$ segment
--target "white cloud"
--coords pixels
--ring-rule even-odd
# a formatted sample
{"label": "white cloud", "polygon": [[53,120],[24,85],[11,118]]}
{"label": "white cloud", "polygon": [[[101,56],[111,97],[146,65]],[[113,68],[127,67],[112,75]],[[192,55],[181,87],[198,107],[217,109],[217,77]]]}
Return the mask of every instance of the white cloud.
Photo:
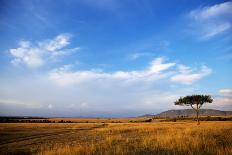
{"label": "white cloud", "polygon": [[151,65],[149,71],[151,73],[159,73],[170,68],[171,67],[175,66],[176,63],[168,63],[164,64],[163,61],[164,63],[165,59],[164,57],[159,57],[161,58],[157,58],[151,62]]}
{"label": "white cloud", "polygon": [[202,20],[214,17],[216,17],[224,15],[232,15],[232,2],[223,2],[225,3],[218,4],[211,6],[204,7],[196,10],[191,11],[191,16],[192,16],[197,20]]}
{"label": "white cloud", "polygon": [[224,96],[228,96],[232,97],[232,89],[220,89],[219,91],[220,95]]}
{"label": "white cloud", "polygon": [[54,52],[61,49],[65,47],[69,44],[70,44],[70,35],[66,34],[61,34],[59,35],[53,39],[52,40],[48,40],[41,43],[40,44],[41,47],[44,48],[49,51]]}
{"label": "white cloud", "polygon": [[18,43],[20,47],[15,49],[10,49],[10,54],[15,58],[12,61],[12,63],[16,64],[21,63],[27,64],[28,66],[33,67],[37,67],[43,64],[44,62],[41,56],[40,55],[41,52],[37,48],[33,48],[29,47],[31,46],[30,42],[26,41],[22,41]]}
{"label": "white cloud", "polygon": [[202,35],[202,39],[208,39],[213,37],[231,28],[231,24],[227,22],[221,24],[217,24],[213,25],[215,24],[210,24],[208,28],[207,26],[207,28],[203,30]]}
{"label": "white cloud", "polygon": [[68,86],[90,81],[101,82],[111,81],[118,82],[123,82],[124,84],[140,82],[155,82],[160,80],[164,80],[182,84],[186,84],[189,85],[194,83],[211,73],[211,69],[206,66],[202,66],[199,70],[193,69],[187,66],[182,65],[178,65],[178,69],[173,67],[177,64],[173,62],[166,62],[166,58],[160,57],[154,59],[147,68],[143,70],[125,71],[106,72],[94,70],[73,71],[65,66],[57,69],[52,70],[49,74],[49,78],[56,83],[62,86]]}
{"label": "white cloud", "polygon": [[185,84],[193,84],[195,82],[208,75],[212,72],[211,69],[206,66],[202,66],[200,70],[195,72],[191,69],[188,67],[182,65],[180,66],[179,67],[179,73],[178,73],[171,77],[171,81]]}
{"label": "white cloud", "polygon": [[50,60],[56,58],[57,56],[69,54],[78,50],[79,50],[79,47],[70,49],[65,48],[70,42],[70,35],[66,34],[61,34],[59,35],[53,39],[42,41],[34,45],[31,42],[27,41],[21,41],[19,42],[19,46],[18,48],[10,49],[9,52],[13,58],[12,63],[15,64],[22,64],[27,66],[31,68],[35,68],[43,65],[46,63]]}
{"label": "white cloud", "polygon": [[192,70],[189,66],[181,65],[183,64],[179,65],[178,66],[178,70],[180,73],[187,74],[192,72]]}
{"label": "white cloud", "polygon": [[73,84],[91,80],[97,80],[95,81],[102,80],[124,80],[125,82],[142,81],[154,81],[163,78],[165,78],[168,72],[163,73],[172,67],[175,66],[175,63],[165,63],[165,58],[161,57],[155,59],[151,62],[149,67],[143,70],[137,71],[118,71],[110,73],[99,71],[94,70],[78,71],[72,71],[70,70],[66,67],[62,67],[54,70],[50,72],[49,76],[52,80],[61,85],[71,85]]}
{"label": "white cloud", "polygon": [[194,25],[194,28],[200,36],[200,38],[206,40],[223,33],[229,30],[231,30],[232,26],[231,22],[232,18],[232,2],[223,2],[225,3],[217,4],[216,4],[212,6],[208,6],[194,10],[189,13],[190,17],[192,18],[194,22],[191,24]]}

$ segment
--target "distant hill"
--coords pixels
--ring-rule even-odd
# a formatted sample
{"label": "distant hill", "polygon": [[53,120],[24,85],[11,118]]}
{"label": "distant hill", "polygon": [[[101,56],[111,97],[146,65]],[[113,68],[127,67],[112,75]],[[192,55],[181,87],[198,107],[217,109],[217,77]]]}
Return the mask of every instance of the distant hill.
{"label": "distant hill", "polygon": [[[141,116],[144,117],[169,117],[171,118],[180,116],[191,117],[196,115],[195,111],[192,109],[182,109],[180,110],[170,110],[159,113],[161,114],[152,115],[148,114]],[[200,116],[232,116],[232,111],[223,111],[212,109],[201,109],[200,112]]]}

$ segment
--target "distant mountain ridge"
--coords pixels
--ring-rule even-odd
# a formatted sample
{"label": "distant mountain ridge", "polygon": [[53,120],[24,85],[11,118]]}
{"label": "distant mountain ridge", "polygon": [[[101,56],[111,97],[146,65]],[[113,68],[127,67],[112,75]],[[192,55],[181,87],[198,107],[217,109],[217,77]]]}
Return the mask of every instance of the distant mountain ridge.
{"label": "distant mountain ridge", "polygon": [[[187,117],[191,117],[196,115],[196,112],[192,109],[182,109],[180,110],[171,110],[165,111],[155,115],[147,114],[148,115],[143,115],[143,117],[171,117],[169,118],[178,117],[184,116]],[[200,112],[200,116],[232,116],[232,111],[224,111],[212,109],[201,109]]]}

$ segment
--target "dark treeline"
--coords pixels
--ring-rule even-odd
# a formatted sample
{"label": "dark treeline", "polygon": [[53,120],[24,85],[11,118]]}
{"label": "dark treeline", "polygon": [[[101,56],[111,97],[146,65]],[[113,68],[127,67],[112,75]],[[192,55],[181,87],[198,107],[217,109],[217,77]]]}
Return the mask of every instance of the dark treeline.
{"label": "dark treeline", "polygon": [[21,119],[23,120],[15,119],[0,119],[0,123],[55,123],[55,121],[45,120],[47,119],[39,120],[31,120]]}
{"label": "dark treeline", "polygon": [[[220,116],[214,117],[209,116],[207,117],[200,117],[199,120],[202,121],[232,121],[232,117],[218,117]],[[183,120],[194,120],[195,122],[196,118],[194,117],[179,117],[175,118],[163,118],[165,119],[161,121],[172,121],[174,122],[180,120],[180,121]]]}
{"label": "dark treeline", "polygon": [[0,120],[3,119],[49,119],[45,117],[36,117],[22,116],[0,116]]}
{"label": "dark treeline", "polygon": [[128,122],[133,123],[139,123],[148,122],[152,122],[152,119],[150,117],[149,119],[143,120],[131,120]]}
{"label": "dark treeline", "polygon": [[18,119],[6,118],[0,118],[0,123],[75,123],[71,121],[66,121],[62,120],[58,121],[54,121],[46,119],[20,119],[16,118]]}

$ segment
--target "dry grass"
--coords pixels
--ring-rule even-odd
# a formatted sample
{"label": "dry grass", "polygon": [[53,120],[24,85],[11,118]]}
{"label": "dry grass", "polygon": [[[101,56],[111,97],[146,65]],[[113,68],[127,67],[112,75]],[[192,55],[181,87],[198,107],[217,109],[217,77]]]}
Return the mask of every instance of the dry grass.
{"label": "dry grass", "polygon": [[[100,128],[93,131],[93,140],[85,143],[73,146],[67,145],[62,146],[58,145],[50,150],[42,151],[39,154],[81,154],[150,154],[194,154],[198,155],[213,154],[222,154],[220,155],[232,154],[232,126],[231,122],[227,123],[228,122],[216,122],[208,123],[205,122],[198,126],[194,123],[170,123],[128,124],[111,124],[105,128]],[[99,141],[95,142],[96,137],[101,137]]]}
{"label": "dry grass", "polygon": [[215,122],[213,123],[204,123],[200,126],[196,126],[196,124],[190,123],[175,123],[141,124],[122,124],[118,125],[112,124],[105,128],[101,128],[94,131],[95,135],[100,135],[102,140],[98,142],[94,141],[79,145],[73,146],[65,145],[61,147],[57,145],[55,149],[40,152],[39,154],[203,154],[219,154],[223,155],[228,154],[232,154],[232,140],[231,123],[223,123]]}
{"label": "dry grass", "polygon": [[[226,155],[232,154],[232,122],[201,122],[201,126],[197,126],[195,122],[155,122],[153,123],[110,123],[106,124],[98,123],[86,123],[70,124],[66,123],[38,124],[0,124],[0,139],[1,141],[5,134],[5,140],[11,143],[9,143],[0,145],[0,155],[5,152],[12,153],[32,153],[40,155],[53,155],[57,154],[62,155],[75,154],[80,155],[84,154],[88,155],[97,154],[105,155],[122,154],[176,154],[205,155],[209,154],[216,155]],[[17,141],[13,143],[9,141],[9,136],[13,141]],[[13,130],[15,134],[8,136]]]}

